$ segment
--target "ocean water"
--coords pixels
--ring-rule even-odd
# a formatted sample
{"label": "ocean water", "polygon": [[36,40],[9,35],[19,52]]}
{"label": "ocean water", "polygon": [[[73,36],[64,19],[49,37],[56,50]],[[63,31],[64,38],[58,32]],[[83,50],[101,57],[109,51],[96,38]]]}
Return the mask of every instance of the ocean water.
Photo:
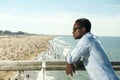
{"label": "ocean water", "polygon": [[[78,41],[79,40],[74,40],[72,36],[67,36],[63,35],[65,36],[59,36],[55,38],[54,39],[49,41],[50,45],[48,49],[44,52],[39,55],[36,59],[37,60],[53,61],[57,61],[57,60],[61,61],[65,61],[65,55],[69,53],[74,48]],[[89,80],[89,79],[88,75],[86,71],[76,71],[76,73],[72,76],[74,77],[67,76],[65,72],[66,71],[59,71],[61,70],[53,71],[45,71],[44,75],[42,72],[43,72],[43,68],[40,72],[39,70],[36,78],[36,80],[43,80],[44,77],[44,80]],[[120,62],[120,37],[102,37],[100,36],[99,38],[106,52],[106,54],[110,60],[111,61],[115,60],[119,60]],[[120,71],[115,71],[115,72],[120,78]]]}

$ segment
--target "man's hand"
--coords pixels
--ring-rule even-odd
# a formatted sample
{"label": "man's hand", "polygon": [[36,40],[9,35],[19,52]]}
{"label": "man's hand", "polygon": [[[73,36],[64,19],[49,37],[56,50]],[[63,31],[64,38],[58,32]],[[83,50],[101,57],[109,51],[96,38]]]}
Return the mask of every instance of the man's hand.
{"label": "man's hand", "polygon": [[73,75],[73,71],[75,74],[75,68],[73,64],[68,64],[67,62],[66,69],[66,74],[69,75],[69,73],[72,77]]}

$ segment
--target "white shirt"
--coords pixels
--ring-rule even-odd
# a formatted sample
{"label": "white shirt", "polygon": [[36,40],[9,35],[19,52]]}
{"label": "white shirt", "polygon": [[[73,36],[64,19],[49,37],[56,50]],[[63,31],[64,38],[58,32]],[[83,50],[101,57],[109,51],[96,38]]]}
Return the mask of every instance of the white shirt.
{"label": "white shirt", "polygon": [[107,57],[102,47],[100,42],[97,37],[90,33],[86,33],[79,41],[76,46],[71,53],[67,55],[67,62],[70,64],[75,63],[81,59],[83,60],[83,63],[89,75],[91,80],[119,80],[119,79],[115,74],[113,70],[112,66]]}

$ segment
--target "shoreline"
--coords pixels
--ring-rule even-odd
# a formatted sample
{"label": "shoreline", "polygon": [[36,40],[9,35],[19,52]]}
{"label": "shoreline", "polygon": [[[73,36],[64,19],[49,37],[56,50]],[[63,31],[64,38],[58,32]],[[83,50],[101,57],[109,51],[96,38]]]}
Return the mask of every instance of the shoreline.
{"label": "shoreline", "polygon": [[[0,36],[0,42],[1,40],[0,47],[0,51],[1,55],[0,56],[0,60],[14,60],[12,61],[17,60],[34,60],[37,55],[39,55],[39,54],[47,49],[49,45],[49,42],[47,41],[54,39],[55,37],[56,36],[41,35],[39,36],[19,36],[3,37],[1,38]],[[13,75],[19,72],[15,71],[0,71],[0,80],[9,80],[10,77],[11,79],[11,77],[16,75]]]}

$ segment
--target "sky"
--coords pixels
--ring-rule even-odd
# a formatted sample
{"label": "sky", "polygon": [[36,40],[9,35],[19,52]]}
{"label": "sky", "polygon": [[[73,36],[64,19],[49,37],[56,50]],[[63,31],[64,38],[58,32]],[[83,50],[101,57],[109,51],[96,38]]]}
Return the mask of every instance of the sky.
{"label": "sky", "polygon": [[76,20],[80,18],[86,18],[90,20],[92,24],[92,27],[91,32],[98,36],[120,36],[120,0],[0,0],[0,30],[9,30],[14,32],[21,31],[27,32],[30,33],[41,34],[60,35],[72,35],[72,31],[73,25],[75,21]]}

